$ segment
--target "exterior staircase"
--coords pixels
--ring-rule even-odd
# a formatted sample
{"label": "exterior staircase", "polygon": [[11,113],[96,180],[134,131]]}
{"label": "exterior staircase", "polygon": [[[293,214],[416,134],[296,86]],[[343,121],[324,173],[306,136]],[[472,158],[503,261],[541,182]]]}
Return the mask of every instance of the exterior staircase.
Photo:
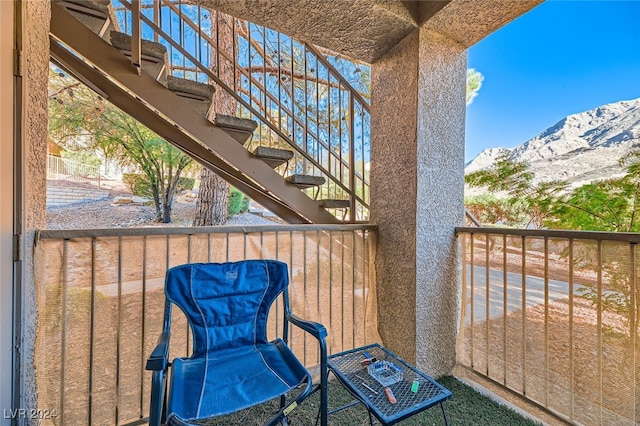
{"label": "exterior staircase", "polygon": [[[258,146],[250,151],[246,149],[258,124],[250,119],[214,113],[210,110],[215,89],[213,85],[171,75],[166,45],[150,40],[133,40],[131,35],[116,30],[113,11],[107,1],[56,0],[52,3],[51,40],[51,54],[54,61],[111,102],[205,166],[210,168],[250,197],[290,223],[336,223],[341,221],[327,210],[344,211],[353,207],[352,201],[343,199],[316,199],[320,188],[327,182],[323,176],[293,173],[282,176],[276,171],[288,173],[289,163],[294,157],[294,151],[277,147]],[[141,72],[131,65],[137,57],[140,61]],[[303,191],[316,189],[312,199]],[[131,49],[140,48],[140,54],[133,55]]]}

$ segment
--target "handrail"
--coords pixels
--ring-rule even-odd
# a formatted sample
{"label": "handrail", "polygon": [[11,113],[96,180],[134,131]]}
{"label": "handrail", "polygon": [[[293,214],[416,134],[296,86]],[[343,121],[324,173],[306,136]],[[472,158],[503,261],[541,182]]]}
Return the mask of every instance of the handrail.
{"label": "handrail", "polygon": [[[173,70],[179,73],[181,66],[174,63],[182,58],[182,71],[186,76],[192,72],[198,80],[201,74],[214,82],[233,97],[243,109],[265,126],[266,137],[259,130],[249,146],[271,146],[273,135],[290,146],[302,161],[302,167],[317,171],[328,178],[323,189],[328,194],[348,193],[351,204],[350,221],[368,219],[369,198],[369,180],[366,174],[366,153],[369,137],[370,106],[367,101],[317,48],[261,26],[233,18],[234,45],[232,59],[224,49],[219,49],[219,14],[205,8],[211,35],[204,28],[201,7],[177,1],[163,0],[151,4],[143,4],[141,8],[154,8],[152,19],[142,13],[140,19],[154,32],[154,38],[162,37],[170,46],[170,58],[175,48],[177,55],[174,59]],[[220,74],[221,60],[233,66],[233,84],[227,84]],[[191,53],[185,41],[185,30],[192,32],[190,44],[199,43]],[[249,53],[248,64],[242,64],[239,53],[242,46]],[[179,41],[172,37],[171,25],[180,26]],[[126,0],[119,0],[126,12],[131,10],[131,3]],[[197,24],[189,16],[191,8],[197,8]],[[252,60],[251,52],[261,51],[262,60]],[[274,64],[268,62],[268,51],[272,51]],[[281,57],[283,44],[291,46]],[[252,37],[253,28],[257,28],[260,35]],[[305,68],[297,74],[295,65]],[[210,56],[203,60],[203,50]],[[293,58],[303,56],[297,63]],[[319,75],[323,66],[323,80]],[[315,117],[308,115],[315,110]],[[292,57],[285,61],[288,53]],[[342,155],[346,149],[349,155]]]}
{"label": "handrail", "polygon": [[57,239],[68,240],[77,238],[100,237],[119,237],[165,235],[192,235],[205,233],[210,234],[218,234],[241,233],[245,234],[265,232],[296,232],[319,231],[377,231],[377,225],[369,224],[301,224],[297,225],[276,224],[270,225],[236,226],[231,225],[202,227],[182,227],[118,228],[84,229],[47,229],[36,231],[36,241],[47,239]]}
{"label": "handrail", "polygon": [[640,243],[640,233],[605,232],[599,231],[585,231],[563,230],[537,229],[496,228],[486,227],[456,227],[455,231],[456,235],[465,234],[489,234],[510,235],[523,237],[560,238],[588,240],[605,241],[620,241],[632,243]]}

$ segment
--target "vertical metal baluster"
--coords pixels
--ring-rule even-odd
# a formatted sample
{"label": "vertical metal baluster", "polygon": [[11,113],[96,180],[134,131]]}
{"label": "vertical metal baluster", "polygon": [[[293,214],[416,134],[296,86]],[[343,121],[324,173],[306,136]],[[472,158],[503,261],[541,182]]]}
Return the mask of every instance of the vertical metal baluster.
{"label": "vertical metal baluster", "polygon": [[[317,274],[316,278],[317,282],[317,295],[316,293],[317,301],[317,316],[316,321],[323,323],[322,322],[322,318],[321,314],[322,310],[321,305],[321,279],[320,268],[321,264],[320,259],[321,243],[320,245],[321,239],[321,234],[318,229],[316,236],[317,240],[316,241],[316,256]],[[320,362],[319,353],[318,351],[316,362]]]}
{"label": "vertical metal baluster", "polygon": [[[197,7],[198,25],[198,30],[196,31],[197,35],[197,43],[196,52],[199,63],[203,63],[202,56],[202,23],[201,7],[198,3]],[[198,66],[194,63],[194,67],[196,71],[196,81],[200,81],[199,80],[198,76],[200,73]],[[207,57],[207,61],[211,60]]]}
{"label": "vertical metal baluster", "polygon": [[[293,231],[289,231],[290,243],[290,264],[293,269],[294,261],[294,247]],[[287,329],[289,338],[288,345],[291,347],[293,347],[294,336],[292,331],[292,327],[290,323],[287,324],[288,330]],[[291,282],[292,276],[292,269],[289,272],[289,278]],[[290,297],[290,303],[292,303],[291,301],[294,297]],[[291,310],[293,310],[293,306],[290,306]]]}
{"label": "vertical metal baluster", "polygon": [[522,394],[526,396],[526,287],[527,289],[526,280],[526,237],[522,235],[521,240],[522,247],[521,254],[521,262],[522,296],[522,324],[521,347],[522,371]]}
{"label": "vertical metal baluster", "polygon": [[265,252],[264,237],[264,231],[261,231],[259,232],[260,236],[260,249],[261,247],[260,258],[263,259],[264,259]]}
{"label": "vertical metal baluster", "polygon": [[355,112],[354,99],[351,93],[349,95],[349,118],[348,122],[349,128],[349,196],[350,205],[349,203],[350,219],[350,223],[355,223],[355,217],[353,213],[355,209],[355,135],[354,120]]}
{"label": "vertical metal baluster", "polygon": [[544,236],[544,241],[544,335],[545,359],[544,363],[545,379],[545,407],[549,407],[549,370],[550,366],[549,361],[549,334],[548,330],[549,326],[549,244],[548,237]]}
{"label": "vertical metal baluster", "polygon": [[474,368],[474,310],[475,298],[474,290],[475,278],[475,246],[474,235],[473,232],[470,236],[471,243],[470,246],[471,266],[470,283],[470,335],[471,341],[470,354],[471,368]]}
{"label": "vertical metal baluster", "polygon": [[281,37],[281,33],[277,32],[277,58],[278,68],[277,73],[278,73],[277,77],[278,97],[278,110],[277,108],[278,116],[277,114],[278,122],[278,129],[282,130],[282,104],[281,100],[282,84],[282,78],[281,71],[282,67],[281,50],[281,43],[280,41]]}
{"label": "vertical metal baluster", "polygon": [[121,357],[121,334],[123,325],[122,316],[122,276],[123,278],[122,269],[122,236],[118,237],[117,281],[118,319],[118,323],[116,333],[116,390],[115,388],[116,396],[115,423],[117,426],[119,422],[120,392],[121,381],[120,379]]}
{"label": "vertical metal baluster", "polygon": [[489,255],[490,247],[490,234],[485,234],[485,265],[486,263],[485,272],[485,320],[485,337],[486,375],[490,377],[489,370],[490,332],[490,253]]}
{"label": "vertical metal baluster", "polygon": [[[220,21],[219,12],[211,10],[211,13],[215,15],[215,46],[216,52],[215,73],[219,78],[221,74],[221,69],[223,66],[221,63],[221,59],[219,39],[220,27]],[[235,84],[235,56],[234,59],[234,75],[233,79]],[[236,19],[232,18],[232,27],[235,28],[235,20]],[[210,14],[212,25],[214,21],[213,16]],[[234,39],[233,45],[235,45],[235,34]],[[234,92],[235,90],[235,85],[234,86]]]}
{"label": "vertical metal baluster", "polygon": [[[160,13],[159,6],[160,8],[159,2],[154,2],[152,8],[153,6],[153,21],[158,27],[162,28],[160,22]],[[155,30],[154,33],[154,42],[159,42],[159,38],[158,34]]]}
{"label": "vertical metal baluster", "polygon": [[[183,16],[182,7],[182,0],[178,0],[179,16],[179,23],[180,45],[185,47],[185,32]],[[187,79],[186,66],[186,56],[182,53],[182,58],[183,66],[182,64],[183,74],[183,78]]]}
{"label": "vertical metal baluster", "polygon": [[[302,231],[303,239],[303,290],[304,300],[307,300],[307,231]],[[304,366],[308,365],[307,362],[307,333],[303,333],[303,342],[304,362]],[[308,316],[308,312],[306,312],[306,302],[305,307],[303,314],[305,317]]]}
{"label": "vertical metal baluster", "polygon": [[[276,337],[279,337],[280,329],[280,306],[279,306],[281,302],[276,302],[275,307],[275,313],[276,317],[275,324],[275,333]],[[279,244],[279,232],[275,230],[275,259],[280,261]],[[287,268],[290,269],[291,265]],[[282,302],[282,297],[280,299]]]}
{"label": "vertical metal baluster", "polygon": [[141,72],[141,31],[140,24],[141,26],[140,17],[141,10],[140,7],[140,0],[132,0],[131,6],[132,8],[132,25],[131,48],[131,60],[133,65],[136,69],[139,75]]}
{"label": "vertical metal baluster", "polygon": [[[319,81],[319,64],[318,57],[314,55],[315,59],[315,75],[316,79],[315,84],[316,93],[315,100],[315,119],[316,137],[318,144],[320,141],[321,135],[319,118],[320,112],[319,110],[320,106]],[[318,162],[323,165],[322,160],[322,156],[318,154]]]}
{"label": "vertical metal baluster", "polygon": [[[296,140],[296,128],[295,105],[294,99],[295,97],[295,85],[294,62],[294,43],[293,39],[289,36],[291,51],[290,50],[291,68],[291,76],[290,80],[291,84],[291,105],[292,129],[292,133],[291,137],[294,144],[298,144]],[[304,166],[304,159],[303,161],[303,168]]]}
{"label": "vertical metal baluster", "polygon": [[249,97],[249,101],[250,105],[254,106],[253,95],[253,90],[252,83],[253,79],[252,60],[251,50],[252,50],[251,22],[247,22],[248,55],[248,67]]}
{"label": "vertical metal baluster", "polygon": [[93,370],[95,358],[95,318],[96,286],[96,239],[94,236],[91,241],[91,282],[90,305],[90,332],[89,365],[89,404],[88,411],[89,423],[93,425],[93,402],[94,398],[93,379]]}
{"label": "vertical metal baluster", "polygon": [[207,260],[208,262],[212,262],[212,252],[211,241],[212,235],[211,233],[207,233]]}
{"label": "vertical metal baluster", "polygon": [[503,384],[506,388],[507,384],[507,332],[508,332],[507,328],[508,300],[507,259],[508,254],[507,245],[507,238],[506,234],[503,234],[503,267],[502,265],[503,273],[503,342]]}
{"label": "vertical metal baluster", "polygon": [[229,245],[230,239],[230,235],[228,232],[226,235],[226,262],[229,262],[230,258],[230,243]]}
{"label": "vertical metal baluster", "polygon": [[603,335],[602,330],[602,314],[603,310],[602,297],[603,293],[602,270],[602,241],[598,239],[597,244],[597,341],[598,339],[597,350],[598,357],[597,361],[599,390],[599,396],[600,420],[599,424],[603,425],[603,364],[602,360],[603,356],[603,344],[602,339]]}
{"label": "vertical metal baluster", "polygon": [[574,279],[573,275],[574,269],[574,241],[572,237],[569,240],[569,312],[569,351],[570,373],[570,405],[569,416],[572,421],[574,418],[574,361],[573,338],[573,324],[574,302]]}
{"label": "vertical metal baluster", "polygon": [[262,42],[263,48],[263,85],[264,89],[261,95],[261,99],[265,99],[262,107],[264,112],[265,117],[267,117],[267,112],[269,109],[267,108],[268,104],[267,92],[268,88],[267,83],[267,69],[266,71],[267,62],[266,64],[267,52],[266,27],[262,26],[263,33],[262,34],[263,38]]}
{"label": "vertical metal baluster", "polygon": [[[461,315],[457,345],[457,352],[459,359],[464,360],[465,349],[467,344],[466,339],[466,323],[468,314],[467,311],[467,298],[468,273],[467,250],[467,246],[469,238],[467,234],[461,234],[462,243],[461,244],[462,266],[462,284],[461,307]],[[462,363],[464,366],[464,361]]]}
{"label": "vertical metal baluster", "polygon": [[341,295],[343,296],[341,302],[341,328],[342,348],[339,350],[343,351],[345,347],[344,334],[345,336],[345,327],[344,320],[345,316],[344,307],[344,275],[345,273],[344,268],[345,250],[344,235],[344,231],[340,231],[341,239],[341,257],[340,255],[341,263]]}
{"label": "vertical metal baluster", "polygon": [[146,298],[147,254],[147,238],[146,234],[143,238],[143,249],[142,272],[142,299],[141,340],[140,369],[140,410],[139,414],[142,419],[145,415],[144,410],[144,399],[145,395],[144,390],[144,368],[141,367],[145,364],[146,357],[145,350],[146,324]]}
{"label": "vertical metal baluster", "polygon": [[338,164],[339,170],[338,176],[341,183],[344,182],[343,170],[342,143],[342,87],[339,79],[337,79],[338,85],[338,132],[339,148],[338,152],[339,158]]}
{"label": "vertical metal baluster", "polygon": [[[232,51],[233,79],[233,86],[234,92],[238,92],[237,85],[237,80],[242,78],[237,71],[237,66],[238,58],[237,60],[236,41],[235,43],[236,38],[237,30],[236,32],[237,20],[233,17],[231,17],[232,21],[232,36],[234,41],[235,42],[231,43],[232,47]],[[216,29],[219,34],[219,24]],[[218,69],[218,75],[220,75],[220,69]],[[218,48],[219,50],[219,43]]]}
{"label": "vertical metal baluster", "polygon": [[[303,138],[303,142],[305,146],[305,152],[309,152],[308,146],[309,142],[308,125],[308,70],[307,57],[306,46],[304,43],[302,46],[303,63],[304,85],[304,100],[303,104],[304,112],[304,121]],[[305,170],[306,172],[307,161],[305,158]]]}
{"label": "vertical metal baluster", "polygon": [[188,234],[187,237],[187,263],[192,263],[192,234]]}
{"label": "vertical metal baluster", "polygon": [[60,381],[61,385],[60,392],[60,424],[64,426],[65,398],[65,388],[66,376],[65,372],[66,364],[67,328],[67,293],[69,284],[68,279],[68,270],[69,266],[68,247],[69,239],[64,239],[63,244],[62,262],[63,268],[62,275],[62,289],[61,330],[61,358],[60,362],[61,368],[61,376]]}
{"label": "vertical metal baluster", "polygon": [[351,234],[352,244],[351,274],[352,272],[352,291],[351,289],[352,298],[352,346],[357,348],[356,341],[356,334],[355,327],[356,321],[355,314],[356,308],[355,297],[355,293],[356,271],[355,272],[356,264],[356,247],[355,234],[352,230]]}
{"label": "vertical metal baluster", "polygon": [[328,306],[329,314],[329,332],[333,332],[333,309],[332,311],[333,305],[333,248],[334,234],[332,231],[328,231],[329,237],[329,260],[330,258],[329,265],[329,308]]}
{"label": "vertical metal baluster", "polygon": [[248,253],[247,234],[246,232],[243,232],[243,260],[246,260],[247,258]]}
{"label": "vertical metal baluster", "polygon": [[331,82],[331,72],[327,67],[327,119],[326,124],[327,128],[328,148],[328,170],[331,175],[333,175],[332,168],[334,154],[332,150],[331,141],[332,132],[331,123],[331,117],[332,113],[331,104],[332,93]]}
{"label": "vertical metal baluster", "polygon": [[632,379],[633,386],[632,395],[634,420],[637,420],[638,413],[637,410],[637,377],[636,370],[638,366],[636,365],[637,359],[637,325],[636,310],[638,305],[637,302],[637,282],[636,259],[636,243],[630,243],[630,265],[631,269],[630,296],[630,336],[633,358],[633,381]]}

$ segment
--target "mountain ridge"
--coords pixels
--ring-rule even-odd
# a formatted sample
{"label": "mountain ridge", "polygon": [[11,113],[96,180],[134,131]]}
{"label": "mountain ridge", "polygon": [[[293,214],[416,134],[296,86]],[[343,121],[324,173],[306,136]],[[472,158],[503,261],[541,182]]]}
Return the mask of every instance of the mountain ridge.
{"label": "mountain ridge", "polygon": [[624,167],[619,164],[620,159],[633,149],[640,147],[640,98],[606,104],[584,112],[569,115],[543,131],[533,138],[514,148],[489,148],[484,150],[475,158],[465,165],[465,174],[491,167],[499,157],[506,156],[510,161],[527,163],[534,176],[533,182],[538,183],[558,179],[567,181],[571,187],[577,187],[595,180],[616,177],[624,175]]}

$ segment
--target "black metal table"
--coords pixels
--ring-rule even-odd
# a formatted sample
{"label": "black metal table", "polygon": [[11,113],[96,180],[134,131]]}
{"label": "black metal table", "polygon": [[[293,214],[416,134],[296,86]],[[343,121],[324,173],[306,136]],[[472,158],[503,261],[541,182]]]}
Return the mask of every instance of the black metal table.
{"label": "black metal table", "polygon": [[[379,344],[374,344],[328,356],[328,368],[338,379],[345,388],[358,400],[353,403],[344,406],[330,412],[330,414],[343,410],[359,403],[364,404],[368,410],[370,424],[373,424],[371,413],[384,425],[392,425],[433,406],[439,404],[443,413],[445,424],[449,424],[443,402],[451,398],[452,393],[429,376],[422,372]],[[394,404],[389,402],[385,393],[384,387],[368,374],[367,368],[362,361],[366,359],[365,352],[378,360],[384,360],[392,362],[403,369],[403,380],[389,386],[398,402]],[[414,380],[418,381],[418,388],[416,392],[411,391]]]}

